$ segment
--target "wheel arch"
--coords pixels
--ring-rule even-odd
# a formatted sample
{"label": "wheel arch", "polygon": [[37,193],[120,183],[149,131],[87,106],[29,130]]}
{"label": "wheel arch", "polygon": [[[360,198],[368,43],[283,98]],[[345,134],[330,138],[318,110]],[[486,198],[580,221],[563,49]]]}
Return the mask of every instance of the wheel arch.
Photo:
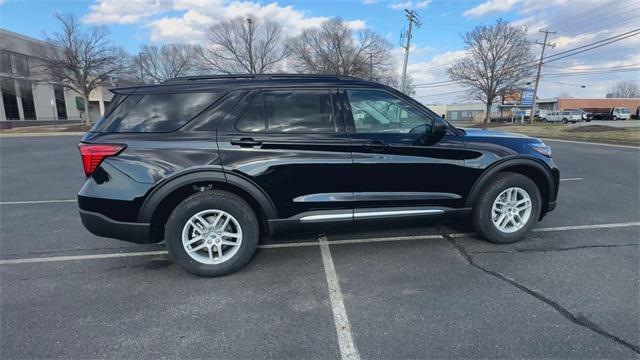
{"label": "wheel arch", "polygon": [[164,181],[153,188],[144,201],[138,216],[138,222],[151,224],[151,234],[152,242],[161,242],[164,238],[164,226],[170,215],[177,205],[191,195],[205,189],[213,189],[227,191],[239,196],[249,204],[256,214],[260,224],[260,232],[268,231],[267,220],[278,218],[277,211],[273,203],[265,191],[252,181],[236,174],[229,173],[220,169],[196,170],[174,176]]}
{"label": "wheel arch", "polygon": [[540,218],[546,213],[550,201],[555,198],[556,187],[554,185],[555,181],[548,166],[543,163],[539,160],[534,158],[511,158],[495,163],[484,171],[474,184],[465,202],[465,207],[471,208],[483,187],[489,182],[489,180],[499,173],[504,172],[512,172],[521,174],[528,177],[534,181],[539,189],[543,203]]}

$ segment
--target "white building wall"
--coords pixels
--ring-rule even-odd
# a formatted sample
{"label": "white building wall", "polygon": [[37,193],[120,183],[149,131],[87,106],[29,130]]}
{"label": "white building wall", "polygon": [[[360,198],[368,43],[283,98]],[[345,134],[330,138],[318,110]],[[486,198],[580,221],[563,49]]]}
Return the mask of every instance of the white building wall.
{"label": "white building wall", "polygon": [[36,114],[38,120],[53,120],[56,118],[56,114],[54,112],[55,108],[51,104],[51,100],[54,99],[54,94],[53,87],[48,84],[34,84],[33,89],[34,98]]}
{"label": "white building wall", "polygon": [[68,119],[75,119],[79,120],[80,118],[80,111],[77,109],[76,104],[75,98],[81,95],[79,95],[73,91],[65,88],[64,90],[66,106],[67,106],[67,115]]}

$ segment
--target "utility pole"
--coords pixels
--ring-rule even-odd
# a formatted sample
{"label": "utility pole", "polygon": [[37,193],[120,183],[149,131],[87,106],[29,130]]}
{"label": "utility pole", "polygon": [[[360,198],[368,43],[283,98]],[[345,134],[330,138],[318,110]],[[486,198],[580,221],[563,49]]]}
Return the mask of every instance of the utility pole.
{"label": "utility pole", "polygon": [[545,34],[543,43],[535,42],[543,47],[542,49],[539,62],[537,68],[537,74],[536,76],[534,90],[532,104],[530,117],[530,121],[533,122],[535,114],[536,99],[541,71],[545,50],[547,46],[554,47],[556,45],[547,43],[548,35],[551,34],[556,34],[556,32],[552,32],[547,29],[543,29],[545,30],[540,30],[540,32]]}
{"label": "utility pole", "polygon": [[[419,20],[418,14],[413,10],[404,9],[409,23],[407,32],[405,37],[404,31],[401,33],[400,46],[404,48],[405,52],[400,89],[403,93],[405,91],[406,83],[406,75],[409,56],[410,46],[411,41],[412,37],[412,30],[414,23],[417,29],[423,24]],[[406,44],[404,44],[404,38],[406,38]]]}
{"label": "utility pole", "polygon": [[371,52],[367,55],[369,55],[370,74],[369,79],[371,81],[373,81],[373,53]]}
{"label": "utility pole", "polygon": [[252,52],[253,40],[253,28],[254,22],[253,18],[249,17],[246,20],[248,24],[248,29],[249,37],[248,42],[249,42],[248,46],[249,56],[249,65],[250,69],[249,73],[252,74],[256,74],[254,61]]}
{"label": "utility pole", "polygon": [[142,56],[144,52],[140,52],[139,55],[140,70],[140,74],[141,78],[140,79],[142,84],[144,84],[143,64],[143,60]]}

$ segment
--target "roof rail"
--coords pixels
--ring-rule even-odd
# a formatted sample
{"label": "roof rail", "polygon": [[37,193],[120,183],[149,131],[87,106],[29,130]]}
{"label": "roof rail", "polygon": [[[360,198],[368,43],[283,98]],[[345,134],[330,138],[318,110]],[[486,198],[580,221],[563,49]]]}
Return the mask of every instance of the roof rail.
{"label": "roof rail", "polygon": [[298,79],[316,79],[339,80],[362,80],[358,78],[349,76],[333,75],[311,74],[232,74],[230,75],[208,75],[188,76],[178,77],[164,81],[163,84],[168,84],[181,83],[195,81],[204,81],[227,80],[233,79],[258,80]]}

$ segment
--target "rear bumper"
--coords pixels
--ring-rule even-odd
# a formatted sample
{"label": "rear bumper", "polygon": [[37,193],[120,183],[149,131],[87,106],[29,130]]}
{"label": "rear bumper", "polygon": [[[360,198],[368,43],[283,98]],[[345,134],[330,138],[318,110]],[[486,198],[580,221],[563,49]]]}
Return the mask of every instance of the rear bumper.
{"label": "rear bumper", "polygon": [[99,213],[83,210],[79,210],[80,217],[83,224],[89,231],[95,235],[103,237],[113,238],[125,241],[139,243],[151,243],[150,232],[150,225],[147,223],[137,223],[117,221],[110,218]]}

